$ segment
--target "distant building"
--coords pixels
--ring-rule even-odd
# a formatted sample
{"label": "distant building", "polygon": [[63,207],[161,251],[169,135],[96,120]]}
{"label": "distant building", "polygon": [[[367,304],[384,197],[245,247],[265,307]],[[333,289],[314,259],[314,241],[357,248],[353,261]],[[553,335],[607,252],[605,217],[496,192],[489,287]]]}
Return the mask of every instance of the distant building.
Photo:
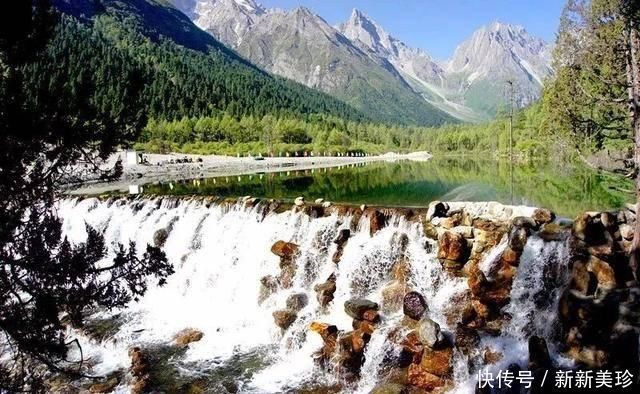
{"label": "distant building", "polygon": [[144,153],[131,150],[130,151],[126,151],[126,165],[129,166],[133,166],[141,164],[143,161],[143,154]]}

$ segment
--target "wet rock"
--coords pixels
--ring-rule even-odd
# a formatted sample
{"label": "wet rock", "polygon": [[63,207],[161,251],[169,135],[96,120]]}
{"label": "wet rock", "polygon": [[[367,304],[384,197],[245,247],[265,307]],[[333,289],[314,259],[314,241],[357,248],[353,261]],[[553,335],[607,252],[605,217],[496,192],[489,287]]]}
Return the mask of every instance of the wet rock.
{"label": "wet rock", "polygon": [[435,349],[425,348],[421,359],[420,366],[422,370],[440,377],[446,377],[450,376],[453,370],[453,349],[450,347],[446,347],[441,349]]}
{"label": "wet rock", "polygon": [[512,227],[518,227],[523,228],[528,230],[537,229],[538,225],[534,219],[530,217],[524,216],[520,216],[512,219],[511,224]]}
{"label": "wet rock", "polygon": [[467,355],[474,351],[478,347],[480,343],[480,337],[477,331],[474,329],[466,327],[460,324],[456,326],[455,337],[455,345],[463,354]]}
{"label": "wet rock", "polygon": [[607,263],[601,260],[594,256],[591,256],[587,264],[588,271],[594,274],[596,278],[599,287],[605,289],[612,289],[616,287],[616,280],[615,273],[612,267]]}
{"label": "wet rock", "polygon": [[343,246],[349,239],[351,233],[350,229],[341,229],[338,234],[336,238],[332,241],[339,246]]}
{"label": "wet rock", "polygon": [[163,247],[169,235],[169,231],[165,228],[161,228],[161,229],[156,230],[153,236],[153,240],[155,247]]}
{"label": "wet rock", "polygon": [[463,262],[467,255],[467,242],[461,234],[449,231],[445,231],[440,236],[438,240],[439,245],[438,254],[439,259],[449,260]]}
{"label": "wet rock", "polygon": [[327,306],[334,298],[334,294],[336,290],[336,278],[335,274],[331,274],[325,283],[319,284],[314,287],[314,291],[316,291],[319,304],[323,307]]}
{"label": "wet rock", "polygon": [[387,225],[387,216],[382,212],[377,210],[371,213],[370,220],[370,235],[372,236]]}
{"label": "wet rock", "polygon": [[392,269],[392,272],[394,279],[405,284],[410,274],[410,267],[408,259],[406,257],[402,257],[396,261]]}
{"label": "wet rock", "polygon": [[403,301],[403,314],[414,320],[419,321],[422,317],[428,310],[428,306],[426,301],[424,297],[418,292],[413,291],[405,294]]}
{"label": "wet rock", "polygon": [[363,316],[363,320],[374,323],[378,323],[380,320],[380,316],[376,310],[371,309],[364,312]]}
{"label": "wet rock", "polygon": [[89,393],[111,393],[119,383],[119,379],[117,377],[113,377],[103,382],[94,384],[89,387]]}
{"label": "wet rock", "polygon": [[566,239],[570,232],[570,228],[564,227],[557,223],[545,223],[541,228],[538,234],[542,239],[548,242],[553,241],[558,241]]}
{"label": "wet rock", "polygon": [[390,283],[382,289],[382,300],[381,305],[382,309],[385,313],[389,313],[397,311],[402,307],[405,293],[407,286],[403,283],[397,280]]}
{"label": "wet rock", "polygon": [[406,367],[413,363],[416,364],[420,363],[424,349],[423,345],[420,341],[418,335],[416,331],[411,331],[400,341],[401,353],[399,363],[400,367]]}
{"label": "wet rock", "polygon": [[443,379],[433,374],[426,371],[419,365],[411,364],[408,370],[408,383],[424,390],[431,391],[444,386],[445,383]]}
{"label": "wet rock", "polygon": [[503,253],[502,256],[502,260],[507,263],[513,266],[517,266],[519,265],[519,261],[520,253],[515,251],[511,248],[507,247]]}
{"label": "wet rock", "polygon": [[472,271],[469,277],[467,282],[470,289],[473,295],[478,296],[482,295],[488,287],[488,282],[484,274],[481,270],[477,269]]}
{"label": "wet rock", "polygon": [[537,336],[533,336],[529,338],[528,348],[529,350],[529,370],[535,370],[540,368],[544,368],[548,369],[552,367],[551,358],[550,358],[546,342],[543,338]]}
{"label": "wet rock", "polygon": [[429,221],[435,217],[446,217],[449,210],[449,206],[446,202],[434,201],[429,204],[426,216],[426,219]]}
{"label": "wet rock", "polygon": [[204,337],[204,333],[198,330],[191,328],[186,328],[176,334],[174,338],[175,342],[178,346],[185,346],[193,342],[199,341]]}
{"label": "wet rock", "polygon": [[626,224],[621,224],[619,227],[620,234],[623,239],[630,241],[633,239],[634,231],[634,230],[630,225]]}
{"label": "wet rock", "polygon": [[440,226],[444,228],[445,229],[452,229],[462,224],[463,217],[461,212],[458,212],[454,214],[445,218],[440,221]]}
{"label": "wet rock", "polygon": [[419,322],[416,330],[419,339],[422,344],[430,348],[435,348],[440,346],[446,342],[446,338],[441,331],[439,324],[434,321],[427,316],[423,316]]}
{"label": "wet rock", "polygon": [[271,249],[271,252],[280,257],[284,259],[290,259],[297,253],[298,249],[298,245],[293,243],[280,240],[275,243],[274,244]]}
{"label": "wet rock", "polygon": [[532,219],[539,225],[552,222],[555,220],[555,214],[551,211],[547,209],[541,208],[535,209],[532,215]]}
{"label": "wet rock", "polygon": [[497,351],[487,347],[484,351],[483,354],[483,361],[487,364],[495,364],[499,362],[499,361],[503,359],[503,354]]}
{"label": "wet rock", "polygon": [[264,301],[272,294],[276,292],[278,287],[278,281],[274,276],[269,275],[264,277],[260,279],[261,284],[258,301],[260,305]]}
{"label": "wet rock", "polygon": [[575,289],[585,295],[590,295],[594,294],[598,284],[595,274],[587,269],[587,264],[582,261],[575,261],[573,264],[571,278],[571,288]]}
{"label": "wet rock", "polygon": [[289,260],[283,259],[281,261],[281,271],[278,277],[278,282],[281,287],[285,289],[291,288],[293,284],[293,280],[295,276],[296,268],[295,264],[292,264]]}
{"label": "wet rock", "polygon": [[426,237],[433,240],[437,240],[439,235],[437,227],[434,224],[427,220],[423,221],[423,231]]}
{"label": "wet rock", "polygon": [[574,221],[573,226],[573,235],[577,238],[584,241],[589,245],[600,245],[607,242],[605,236],[606,231],[602,223],[593,216],[587,213],[578,216]]}
{"label": "wet rock", "polygon": [[484,319],[488,319],[489,318],[491,314],[491,310],[489,307],[478,300],[472,300],[472,306],[475,312],[476,316]]}
{"label": "wet rock", "polygon": [[526,244],[528,236],[527,230],[523,227],[517,226],[513,226],[509,232],[508,244],[509,248],[515,251],[520,252],[523,250]]}
{"label": "wet rock", "polygon": [[376,324],[376,322],[369,321],[365,320],[353,319],[352,324],[352,328],[355,330],[359,330],[363,332],[365,332],[371,335],[375,330]]}
{"label": "wet rock", "polygon": [[280,310],[273,312],[273,316],[275,324],[282,329],[285,330],[289,328],[297,318],[297,312],[289,309]]}
{"label": "wet rock", "polygon": [[379,310],[379,306],[377,303],[364,299],[352,299],[344,302],[344,309],[347,315],[355,319],[368,320],[364,318],[365,314],[369,311],[373,311],[375,312]]}
{"label": "wet rock", "polygon": [[381,383],[374,387],[370,394],[405,394],[407,389],[405,385],[396,383]]}
{"label": "wet rock", "polygon": [[134,347],[129,350],[129,355],[131,362],[130,371],[134,378],[132,384],[130,392],[133,394],[141,394],[150,388],[150,364],[147,355],[138,347]]}
{"label": "wet rock", "polygon": [[298,312],[308,305],[308,296],[304,293],[296,293],[289,296],[286,301],[286,305],[287,309],[294,310],[292,311]]}

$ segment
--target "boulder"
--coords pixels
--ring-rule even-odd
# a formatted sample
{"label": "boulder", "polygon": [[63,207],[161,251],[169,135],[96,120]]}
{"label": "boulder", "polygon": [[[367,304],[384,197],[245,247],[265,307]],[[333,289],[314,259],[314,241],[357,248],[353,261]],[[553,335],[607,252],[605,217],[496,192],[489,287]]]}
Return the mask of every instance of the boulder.
{"label": "boulder", "polygon": [[271,252],[283,259],[290,259],[297,253],[298,249],[298,245],[293,243],[280,240],[275,243],[274,244],[271,249]]}
{"label": "boulder", "polygon": [[427,316],[423,316],[419,322],[416,330],[419,339],[422,344],[430,348],[435,348],[440,346],[446,343],[446,339],[441,331],[439,324],[434,321]]}
{"label": "boulder", "polygon": [[286,301],[286,305],[287,309],[294,310],[292,311],[298,312],[308,305],[308,298],[307,294],[303,293],[294,293],[289,296]]}
{"label": "boulder", "polygon": [[332,241],[339,246],[339,247],[344,245],[348,240],[350,236],[351,233],[350,229],[340,229],[338,233],[337,237]]}
{"label": "boulder", "polygon": [[467,243],[464,237],[458,233],[450,231],[445,231],[440,236],[438,240],[439,245],[438,254],[438,259],[450,260],[462,262],[464,261],[467,255]]}
{"label": "boulder", "polygon": [[552,241],[559,241],[564,239],[568,236],[570,232],[570,228],[561,225],[557,223],[547,223],[543,224],[538,234],[542,239],[549,242]]}
{"label": "boulder", "polygon": [[299,196],[294,200],[294,204],[299,207],[304,205],[305,204],[305,200],[303,196]]}
{"label": "boulder", "polygon": [[113,377],[103,382],[92,384],[89,388],[89,393],[109,393],[113,392],[115,388],[119,384],[119,380],[117,377]]}
{"label": "boulder", "polygon": [[352,324],[352,328],[355,330],[359,330],[367,333],[371,335],[375,330],[375,328],[376,322],[373,322],[365,320],[353,319]]}
{"label": "boulder", "polygon": [[319,284],[314,287],[314,291],[316,291],[319,304],[323,307],[327,306],[334,298],[334,294],[336,290],[336,277],[334,273],[323,283]]}
{"label": "boulder", "polygon": [[519,264],[519,260],[520,254],[509,247],[507,247],[504,251],[502,255],[502,260],[507,263],[513,266],[518,266]]}
{"label": "boulder", "polygon": [[532,215],[532,219],[539,225],[552,222],[555,220],[555,214],[551,211],[547,209],[541,208],[537,208],[539,209],[535,209]]}
{"label": "boulder", "polygon": [[466,327],[462,324],[458,324],[456,328],[455,335],[455,345],[463,354],[468,355],[476,349],[480,343],[480,337],[477,331],[474,329]]}
{"label": "boulder", "polygon": [[198,330],[191,328],[187,328],[175,334],[174,339],[177,345],[181,346],[185,346],[193,342],[200,341],[204,335],[204,333]]}
{"label": "boulder", "polygon": [[587,264],[582,261],[574,261],[572,269],[571,280],[571,288],[576,290],[585,295],[590,295],[594,294],[598,284],[595,274],[587,269]]}
{"label": "boulder", "polygon": [[156,230],[153,236],[153,240],[155,247],[163,247],[169,235],[169,231],[165,228],[161,228],[161,229]]}
{"label": "boulder", "polygon": [[626,224],[621,224],[619,227],[620,234],[623,239],[630,241],[633,239],[634,231],[633,227],[628,224],[624,223]]}
{"label": "boulder", "polygon": [[397,311],[402,307],[405,293],[407,286],[403,283],[397,280],[390,283],[382,289],[382,297],[381,308],[385,313],[389,313]]}
{"label": "boulder", "polygon": [[428,391],[432,391],[440,387],[443,387],[445,383],[443,379],[433,374],[426,371],[419,365],[411,364],[408,369],[408,383],[421,389]]}
{"label": "boulder", "polygon": [[511,224],[512,227],[520,227],[529,230],[536,229],[539,227],[535,220],[533,218],[525,216],[520,216],[512,219]]}
{"label": "boulder", "polygon": [[495,364],[499,362],[499,361],[503,359],[503,354],[488,347],[484,349],[483,356],[483,361],[487,364]]}
{"label": "boulder", "polygon": [[423,229],[424,235],[428,238],[433,240],[437,240],[438,238],[438,229],[431,221],[425,220],[423,222]]}
{"label": "boulder", "polygon": [[545,339],[537,336],[533,336],[529,338],[528,346],[529,352],[529,370],[535,370],[541,368],[547,369],[552,367],[552,364]]}
{"label": "boulder", "polygon": [[441,349],[435,349],[425,348],[421,359],[420,366],[422,370],[440,377],[449,377],[453,371],[453,348],[449,347],[446,347]]}
{"label": "boulder", "polygon": [[426,215],[427,222],[436,217],[446,217],[449,210],[449,206],[446,202],[434,201],[429,204],[429,206]]}
{"label": "boulder", "polygon": [[387,218],[385,214],[381,211],[375,210],[370,217],[370,235],[372,236],[387,225]]}
{"label": "boulder", "polygon": [[284,330],[288,329],[291,325],[297,318],[297,314],[295,310],[285,309],[284,310],[280,310],[273,312],[273,316],[275,324],[279,327]]}
{"label": "boulder", "polygon": [[609,264],[602,260],[594,256],[591,256],[587,264],[587,268],[589,272],[593,273],[597,279],[598,287],[605,289],[612,289],[616,287],[616,280],[615,273],[613,269]]}
{"label": "boulder", "polygon": [[523,250],[526,244],[528,236],[528,232],[524,227],[518,226],[513,226],[509,232],[508,240],[508,244],[509,248],[515,251],[520,252]]}
{"label": "boulder", "polygon": [[405,394],[407,390],[406,386],[402,384],[396,383],[390,383],[381,383],[375,386],[369,394]]}
{"label": "boulder", "polygon": [[373,311],[375,312],[379,310],[379,306],[377,303],[364,299],[352,299],[344,302],[344,309],[347,315],[355,319],[368,320],[364,318],[365,314],[369,311]]}
{"label": "boulder", "polygon": [[419,321],[428,310],[428,306],[426,300],[420,293],[413,291],[406,293],[403,299],[403,314],[414,320]]}

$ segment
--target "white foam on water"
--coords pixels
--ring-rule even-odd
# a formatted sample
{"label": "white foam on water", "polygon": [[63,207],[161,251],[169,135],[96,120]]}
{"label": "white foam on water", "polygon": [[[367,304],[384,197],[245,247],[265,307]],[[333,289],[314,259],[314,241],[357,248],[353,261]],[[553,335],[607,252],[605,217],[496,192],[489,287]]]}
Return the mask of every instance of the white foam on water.
{"label": "white foam on water", "polygon": [[[389,282],[391,268],[401,255],[398,240],[405,233],[408,241],[405,253],[411,270],[408,286],[424,295],[429,305],[429,316],[446,331],[453,332],[445,317],[448,308],[456,308],[455,297],[469,289],[465,280],[446,273],[435,256],[435,244],[424,236],[421,225],[396,216],[391,218],[388,225],[371,236],[367,215],[352,225],[353,217],[333,215],[314,219],[305,214],[292,212],[264,214],[260,207],[250,207],[240,204],[207,206],[200,201],[168,199],[124,200],[101,201],[93,198],[82,200],[62,200],[58,207],[63,223],[64,234],[73,242],[82,242],[86,237],[85,222],[103,232],[110,247],[135,241],[141,254],[158,229],[171,228],[163,249],[176,271],[162,288],[152,285],[146,295],[119,312],[124,324],[113,338],[101,344],[81,337],[83,350],[95,364],[92,371],[101,374],[128,367],[130,362],[127,353],[129,347],[171,343],[176,333],[185,328],[194,328],[205,333],[201,341],[190,344],[182,362],[199,364],[205,366],[223,362],[233,356],[269,346],[268,365],[254,373],[251,380],[240,386],[243,392],[272,393],[293,390],[310,382],[335,383],[339,378],[314,366],[313,355],[322,345],[322,340],[308,329],[310,322],[317,321],[335,324],[340,330],[351,331],[352,320],[344,311],[344,302],[352,298],[364,298],[377,302],[382,300],[382,287]],[[548,262],[569,252],[559,243],[549,246],[539,239],[530,239],[526,246],[512,291],[512,303],[507,309],[515,318],[500,338],[483,338],[483,343],[505,353],[504,362],[517,360],[530,332],[522,332],[532,324],[525,322],[542,313],[555,313],[554,305],[540,306],[533,300],[544,287],[544,268]],[[344,390],[368,393],[379,380],[386,356],[398,351],[386,336],[403,316],[400,311],[384,317],[367,346],[360,381]],[[269,251],[277,240],[292,241],[300,246],[300,253],[296,259],[297,268],[291,289],[281,289],[259,305],[260,279],[266,275],[279,275],[279,258]],[[285,333],[274,325],[272,312],[285,308],[287,297],[295,293],[307,293],[309,303]],[[336,273],[337,289],[334,300],[326,309],[320,308],[313,287],[324,282],[331,273]],[[467,368],[466,358],[456,352],[454,371],[458,391],[464,392],[475,377]],[[341,228],[354,228],[337,265],[331,260],[337,246],[333,241]],[[544,330],[544,326],[534,326],[535,330]],[[493,251],[484,260],[492,260]]]}

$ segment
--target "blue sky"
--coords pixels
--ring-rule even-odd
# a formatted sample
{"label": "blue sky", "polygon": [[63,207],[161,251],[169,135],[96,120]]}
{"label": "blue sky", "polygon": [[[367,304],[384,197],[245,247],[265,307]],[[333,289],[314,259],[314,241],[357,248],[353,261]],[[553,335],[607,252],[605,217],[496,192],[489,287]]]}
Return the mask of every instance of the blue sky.
{"label": "blue sky", "polygon": [[496,20],[524,26],[528,32],[550,42],[554,40],[560,14],[566,0],[258,0],[258,2],[269,8],[275,7],[289,9],[302,5],[311,9],[333,25],[348,19],[353,8],[360,9],[377,21],[392,35],[412,46],[424,49],[433,56],[440,59],[449,58],[458,43],[467,38],[478,27]]}

